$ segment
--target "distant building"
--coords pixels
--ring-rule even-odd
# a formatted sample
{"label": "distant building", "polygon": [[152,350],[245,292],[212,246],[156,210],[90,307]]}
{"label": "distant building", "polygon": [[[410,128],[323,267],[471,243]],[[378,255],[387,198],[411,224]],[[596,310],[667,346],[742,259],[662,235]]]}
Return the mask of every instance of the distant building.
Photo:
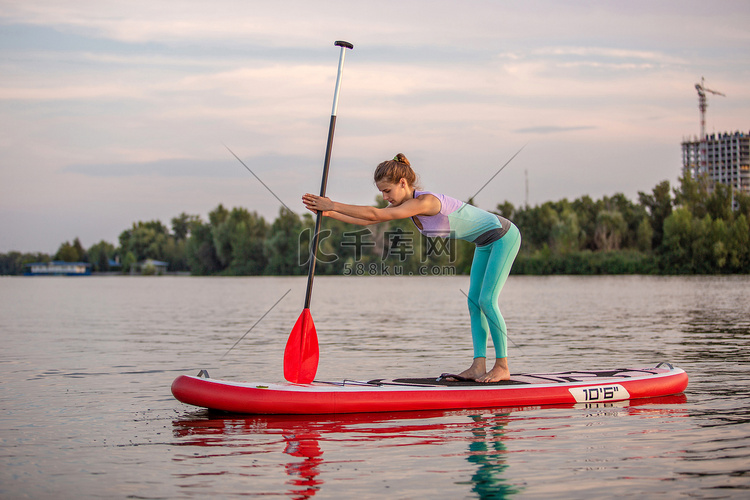
{"label": "distant building", "polygon": [[131,274],[161,275],[166,274],[169,263],[152,259],[146,259],[146,260],[139,262],[131,267]]}
{"label": "distant building", "polygon": [[32,276],[86,276],[91,274],[91,264],[88,263],[78,262],[51,261],[53,262],[31,263],[26,265],[25,275]]}
{"label": "distant building", "polygon": [[704,174],[712,181],[732,186],[734,190],[750,195],[750,133],[736,132],[705,135],[705,141],[701,141],[696,138],[682,142],[683,174],[688,173],[695,179]]}

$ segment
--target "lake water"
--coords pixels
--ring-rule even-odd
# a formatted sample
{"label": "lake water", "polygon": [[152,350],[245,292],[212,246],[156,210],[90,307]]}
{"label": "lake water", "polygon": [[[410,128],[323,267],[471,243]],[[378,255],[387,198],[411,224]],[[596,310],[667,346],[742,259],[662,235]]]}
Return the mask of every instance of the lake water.
{"label": "lake water", "polygon": [[[285,341],[303,306],[306,278],[209,278],[175,277],[0,278],[0,444],[0,498],[224,498],[241,497],[308,498],[550,498],[637,497],[748,498],[750,490],[750,277],[511,277],[499,298],[509,329],[509,359],[512,372],[652,366],[665,360],[688,371],[691,381],[684,395],[606,405],[502,408],[484,410],[330,416],[217,416],[179,402],[170,395],[170,384],[177,375],[206,369],[216,379],[281,382]],[[331,380],[435,375],[463,370],[472,361],[467,306],[468,277],[321,277],[316,278],[311,307],[322,351],[318,379]],[[234,349],[230,349],[264,313],[269,312]]]}

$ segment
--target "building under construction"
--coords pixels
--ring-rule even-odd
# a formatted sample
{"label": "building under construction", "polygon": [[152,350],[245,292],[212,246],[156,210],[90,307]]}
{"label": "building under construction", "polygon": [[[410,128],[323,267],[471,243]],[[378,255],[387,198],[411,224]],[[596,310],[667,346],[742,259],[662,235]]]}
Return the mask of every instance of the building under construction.
{"label": "building under construction", "polygon": [[706,135],[701,139],[686,140],[682,142],[683,174],[688,174],[695,179],[705,174],[709,180],[731,186],[735,190],[750,195],[750,133],[735,132]]}
{"label": "building under construction", "polygon": [[732,187],[733,191],[738,191],[750,195],[750,133],[746,134],[741,132],[713,134],[709,137],[706,133],[707,94],[726,97],[723,93],[706,87],[705,81],[702,77],[701,82],[694,85],[698,94],[700,118],[700,136],[692,140],[686,140],[682,141],[683,175],[688,174],[695,179],[705,177],[713,183],[721,183]]}

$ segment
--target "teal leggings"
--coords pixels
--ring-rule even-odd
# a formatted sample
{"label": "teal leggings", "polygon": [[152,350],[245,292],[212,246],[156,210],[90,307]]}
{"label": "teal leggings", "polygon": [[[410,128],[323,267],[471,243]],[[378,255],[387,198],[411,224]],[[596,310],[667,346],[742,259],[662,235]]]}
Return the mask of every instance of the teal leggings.
{"label": "teal leggings", "polygon": [[521,235],[516,226],[512,225],[509,231],[499,240],[485,246],[476,246],[470,274],[470,284],[468,296],[468,302],[474,351],[474,357],[486,357],[488,337],[491,335],[497,359],[507,357],[507,331],[505,322],[499,308],[498,301],[499,295],[509,275],[513,263],[521,245]]}

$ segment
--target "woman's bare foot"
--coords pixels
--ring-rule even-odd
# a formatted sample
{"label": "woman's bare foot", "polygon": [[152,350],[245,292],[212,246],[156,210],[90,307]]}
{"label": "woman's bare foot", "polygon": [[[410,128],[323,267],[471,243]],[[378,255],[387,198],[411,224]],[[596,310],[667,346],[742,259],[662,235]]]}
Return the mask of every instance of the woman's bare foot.
{"label": "woman's bare foot", "polygon": [[458,376],[463,377],[468,379],[477,380],[482,377],[486,374],[486,358],[482,357],[483,358],[474,358],[474,359],[470,368],[458,374]]}
{"label": "woman's bare foot", "polygon": [[477,382],[496,382],[505,380],[509,380],[510,376],[507,360],[507,358],[497,358],[492,369],[484,375],[477,378]]}

